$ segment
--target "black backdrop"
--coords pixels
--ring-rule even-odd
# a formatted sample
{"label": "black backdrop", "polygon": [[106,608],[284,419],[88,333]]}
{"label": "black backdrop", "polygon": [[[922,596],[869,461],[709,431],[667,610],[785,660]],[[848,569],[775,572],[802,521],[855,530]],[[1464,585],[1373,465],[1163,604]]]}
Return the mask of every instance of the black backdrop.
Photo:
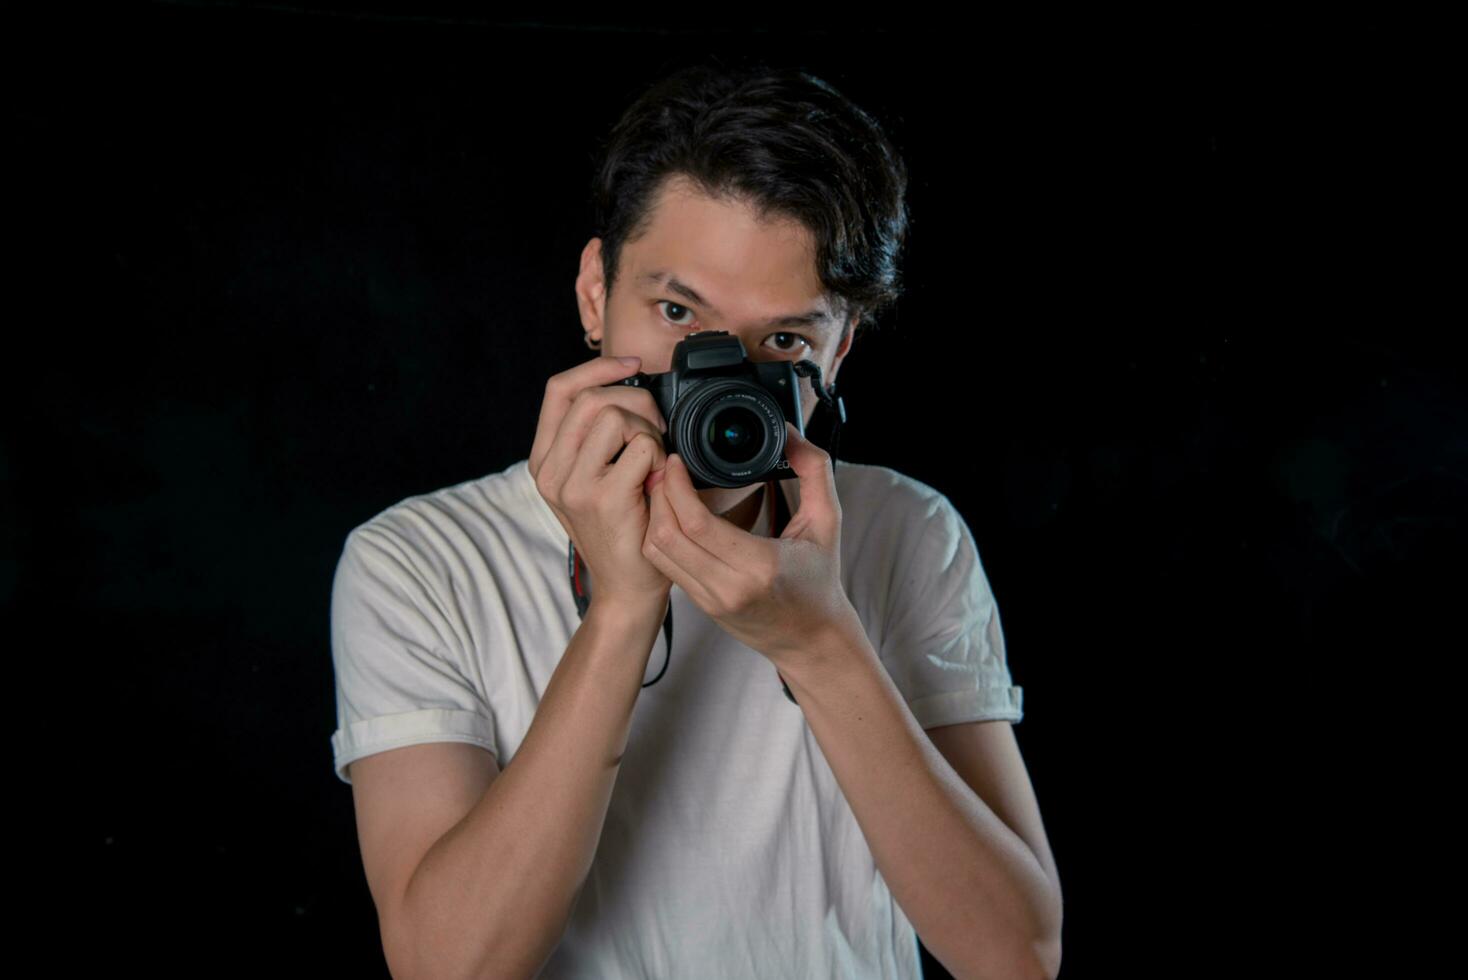
{"label": "black backdrop", "polygon": [[1139,977],[1318,963],[1327,952],[1422,929],[1407,893],[1366,888],[1368,876],[1430,860],[1381,822],[1405,811],[1426,765],[1393,742],[1456,639],[1444,629],[1463,536],[1465,397],[1450,338],[1463,319],[1427,296],[1451,268],[1430,239],[1447,121],[1426,100],[1438,82],[1430,30],[1366,20],[1307,24],[1031,19],[906,27],[737,17],[493,19],[470,4],[151,3],[16,22],[8,104],[15,269],[0,472],[5,520],[0,586],[22,730],[13,767],[24,803],[39,832],[59,831],[30,910],[70,938],[47,956],[136,964],[158,974],[385,975],[347,787],[332,774],[329,738],[335,724],[327,613],[332,570],[348,530],[399,499],[501,469],[528,454],[545,378],[587,357],[572,295],[594,145],[641,86],[702,53],[751,53],[812,69],[878,116],[905,154],[913,176],[906,295],[882,328],[860,340],[840,379],[849,412],[842,457],[891,466],[946,492],[970,522],[1003,614],[1013,678],[1026,689],[1026,717],[1017,729],[1065,885],[1065,977],[1114,966]]}

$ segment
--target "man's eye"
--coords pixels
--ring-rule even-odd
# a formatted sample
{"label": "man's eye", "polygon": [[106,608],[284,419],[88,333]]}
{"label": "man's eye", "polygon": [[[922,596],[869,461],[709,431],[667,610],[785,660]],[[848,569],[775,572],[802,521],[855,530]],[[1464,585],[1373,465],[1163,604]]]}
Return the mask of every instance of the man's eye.
{"label": "man's eye", "polygon": [[[814,351],[814,344],[802,334],[786,331],[770,334],[770,338],[788,338],[784,344],[777,342],[774,348],[783,353],[795,352],[799,350],[792,345],[794,339],[806,345],[801,353]],[[692,315],[693,311],[672,301],[662,300],[655,303],[663,312],[663,316],[671,324],[684,327],[693,325],[688,322],[681,322],[669,311],[680,311],[687,314]]]}
{"label": "man's eye", "polygon": [[[814,349],[814,345],[806,338],[802,335],[797,333],[781,331],[770,335],[771,338],[793,338],[805,344],[805,350],[809,351]],[[793,346],[783,346],[777,343],[775,348],[780,351],[786,353],[797,351]]]}
{"label": "man's eye", "polygon": [[[657,303],[659,307],[667,307],[676,310],[681,310],[690,314],[693,312],[687,308],[673,302],[664,300]],[[681,326],[686,326],[690,324],[682,322],[677,322],[675,318],[670,318],[667,313],[663,315],[676,325]]]}

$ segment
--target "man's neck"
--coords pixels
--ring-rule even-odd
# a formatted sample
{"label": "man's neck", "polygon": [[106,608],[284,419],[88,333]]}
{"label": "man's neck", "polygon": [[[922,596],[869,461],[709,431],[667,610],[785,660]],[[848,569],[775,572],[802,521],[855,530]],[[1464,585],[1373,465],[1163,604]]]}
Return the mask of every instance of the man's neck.
{"label": "man's neck", "polygon": [[758,489],[728,511],[720,515],[747,533],[751,532],[762,508],[765,486],[761,485]]}

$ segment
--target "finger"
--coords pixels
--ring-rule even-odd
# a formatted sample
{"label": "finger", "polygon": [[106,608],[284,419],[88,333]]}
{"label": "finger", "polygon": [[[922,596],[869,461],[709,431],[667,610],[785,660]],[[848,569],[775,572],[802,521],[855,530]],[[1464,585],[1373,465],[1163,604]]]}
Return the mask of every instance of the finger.
{"label": "finger", "polygon": [[713,514],[703,502],[680,455],[675,453],[669,456],[663,482],[669,502],[685,535],[714,555],[722,556],[735,567],[744,563],[740,559],[748,556],[766,542],[748,533],[723,516]]}
{"label": "finger", "polygon": [[595,492],[595,485],[605,476],[617,455],[625,451],[627,444],[639,434],[645,431],[646,421],[623,411],[615,405],[605,405],[597,414],[582,443],[579,451],[571,461],[566,483],[590,489]]}
{"label": "finger", "polygon": [[607,492],[620,495],[625,499],[635,494],[640,496],[647,493],[646,482],[660,476],[667,458],[660,435],[641,430],[628,442],[619,457],[603,477],[602,484]]}
{"label": "finger", "polygon": [[[719,608],[709,586],[693,571],[670,555],[675,552],[685,555],[684,561],[688,561],[687,552],[680,546],[674,543],[681,535],[664,494],[665,480],[649,493],[650,522],[643,546],[643,556],[667,578],[682,589],[706,612],[713,612]],[[654,529],[669,527],[671,521],[671,531],[663,532]],[[667,544],[660,544],[657,538],[662,538]]]}
{"label": "finger", "polygon": [[666,458],[664,455],[649,474],[644,483],[644,493],[650,493],[662,481],[665,475]]}
{"label": "finger", "polygon": [[649,539],[645,539],[642,551],[643,557],[671,582],[690,596],[698,606],[706,611],[711,609],[711,597],[699,584],[691,580],[683,570],[664,555]]}
{"label": "finger", "polygon": [[602,386],[631,376],[639,370],[640,364],[625,363],[619,358],[603,355],[591,358],[567,370],[551,376],[547,381],[536,431],[529,459],[532,472],[538,473],[540,467],[549,452],[564,419],[577,395],[586,388]]}
{"label": "finger", "polygon": [[[656,425],[656,409],[653,405],[654,420],[649,421],[646,415],[648,404],[652,402],[652,395],[644,390],[614,385],[610,387],[590,387],[579,392],[565,416],[541,468],[549,470],[547,481],[550,485],[564,485],[569,474],[581,455],[581,446],[603,410],[614,406],[627,415],[642,419],[651,431]],[[623,443],[629,440],[636,430],[628,429]]]}
{"label": "finger", "polygon": [[787,420],[785,454],[799,481],[799,509],[790,521],[792,525],[799,519],[802,525],[817,529],[819,536],[829,544],[839,529],[841,522],[841,511],[834,480],[833,464],[829,453],[807,439]]}
{"label": "finger", "polygon": [[735,527],[733,523],[709,510],[693,486],[680,456],[673,452],[664,471],[664,479],[649,499],[655,499],[659,516],[664,516],[673,530],[665,542],[653,527],[646,528],[660,551],[677,562],[719,594],[733,594],[727,589],[747,582],[757,559],[754,552],[766,542]]}

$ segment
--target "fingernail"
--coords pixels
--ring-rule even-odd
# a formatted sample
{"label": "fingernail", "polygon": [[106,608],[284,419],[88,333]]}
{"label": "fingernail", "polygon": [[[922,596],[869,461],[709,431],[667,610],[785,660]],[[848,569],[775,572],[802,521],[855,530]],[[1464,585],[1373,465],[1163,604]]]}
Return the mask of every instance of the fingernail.
{"label": "fingernail", "polygon": [[626,366],[633,367],[640,365],[640,356],[622,356],[616,359]]}

